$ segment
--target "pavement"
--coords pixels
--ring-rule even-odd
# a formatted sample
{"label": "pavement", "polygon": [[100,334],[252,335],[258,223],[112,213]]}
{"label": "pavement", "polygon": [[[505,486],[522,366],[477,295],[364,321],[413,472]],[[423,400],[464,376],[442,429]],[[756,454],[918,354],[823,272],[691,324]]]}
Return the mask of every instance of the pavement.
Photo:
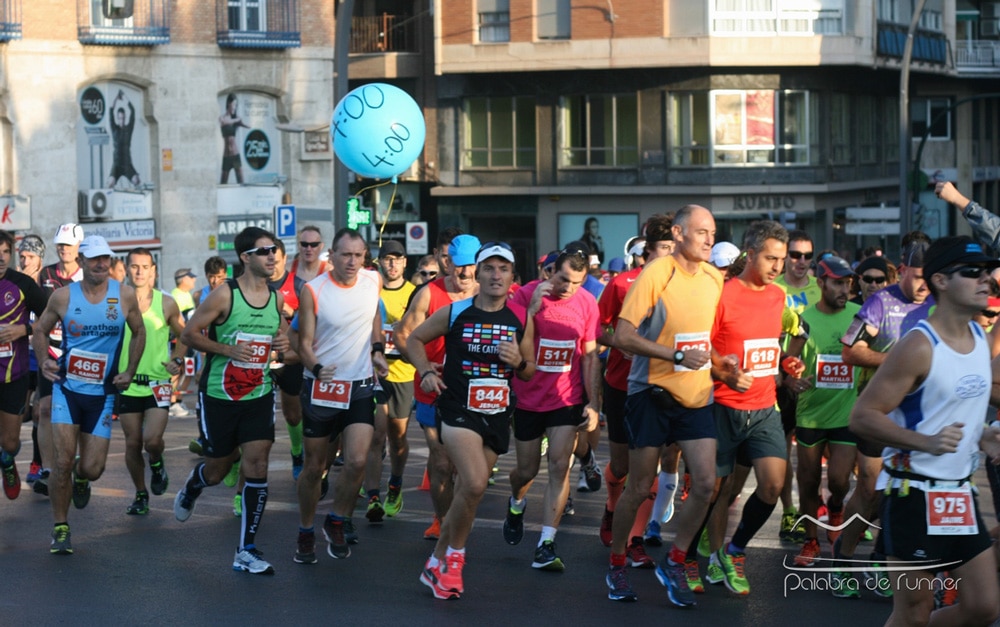
{"label": "pavement", "polygon": [[[746,598],[732,595],[722,586],[710,586],[694,609],[674,609],[652,571],[631,569],[629,575],[640,600],[636,603],[609,602],[604,581],[609,556],[597,533],[607,492],[577,493],[577,469],[572,472],[575,515],[564,518],[555,542],[567,569],[561,573],[540,572],[530,567],[539,532],[542,493],[546,480],[544,466],[528,497],[525,538],[519,546],[506,545],[501,532],[509,486],[507,475],[514,462],[513,452],[500,458],[497,480],[484,497],[467,549],[464,596],[458,600],[436,600],[417,578],[434,544],[421,536],[433,516],[429,494],[418,490],[428,452],[420,429],[414,421],[409,432],[411,451],[404,482],[404,507],[399,515],[372,526],[364,518],[365,501],[359,498],[354,518],[361,539],[347,560],[335,560],[326,553],[321,531],[317,533],[317,565],[293,564],[299,522],[287,433],[279,412],[269,471],[270,493],[256,544],[276,569],[275,576],[256,576],[231,570],[241,522],[232,513],[233,489],[220,485],[205,489],[191,518],[183,524],[174,519],[172,499],[199,458],[188,451],[188,442],[198,434],[194,418],[172,418],[167,429],[165,460],[171,481],[166,495],[152,496],[148,516],[127,516],[124,510],[135,494],[124,465],[122,430],[115,424],[105,475],[93,485],[92,500],[84,510],[69,509],[74,555],[53,557],[48,551],[52,520],[48,498],[34,494],[26,483],[17,501],[0,503],[0,564],[8,583],[0,601],[0,622],[12,625],[108,624],[185,625],[253,625],[334,622],[362,625],[388,624],[425,625],[477,624],[651,625],[674,620],[690,625],[772,625],[806,621],[810,626],[883,625],[891,610],[891,602],[864,591],[861,600],[838,600],[823,588],[825,577],[792,573],[787,568],[799,547],[778,541],[779,511],[775,512],[748,549],[747,574],[753,590]],[[23,480],[27,472],[31,445],[29,424],[22,429],[23,448],[17,463]],[[982,502],[985,520],[994,520],[987,487]],[[730,520],[731,527],[753,485],[752,477]],[[317,530],[330,504],[327,500],[318,507]],[[654,559],[663,559],[663,549],[649,550]],[[603,465],[608,456],[603,445],[597,454]],[[664,527],[665,541],[672,537],[672,523]]]}

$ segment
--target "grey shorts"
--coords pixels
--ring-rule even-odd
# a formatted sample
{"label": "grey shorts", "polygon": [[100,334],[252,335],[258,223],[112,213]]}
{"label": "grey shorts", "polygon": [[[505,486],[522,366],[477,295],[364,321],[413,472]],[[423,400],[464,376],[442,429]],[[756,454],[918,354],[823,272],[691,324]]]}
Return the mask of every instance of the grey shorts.
{"label": "grey shorts", "polygon": [[780,412],[774,407],[758,410],[737,410],[715,403],[713,407],[717,436],[716,472],[719,478],[732,474],[737,457],[737,453],[741,448],[750,461],[765,457],[776,457],[787,460],[784,432]]}
{"label": "grey shorts", "polygon": [[389,418],[398,419],[406,419],[408,420],[413,409],[414,399],[414,383],[412,380],[404,382],[393,382],[383,379],[381,383],[387,399],[388,411]]}

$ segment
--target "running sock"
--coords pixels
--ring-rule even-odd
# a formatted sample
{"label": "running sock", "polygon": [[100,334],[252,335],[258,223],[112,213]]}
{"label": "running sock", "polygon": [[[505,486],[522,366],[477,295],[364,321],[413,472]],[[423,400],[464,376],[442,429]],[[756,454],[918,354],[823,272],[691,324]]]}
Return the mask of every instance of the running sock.
{"label": "running sock", "polygon": [[556,534],[557,530],[555,527],[547,526],[542,526],[541,536],[537,546],[541,546],[545,542],[550,541],[554,541]]}
{"label": "running sock", "polygon": [[185,485],[184,489],[189,497],[195,497],[199,496],[202,490],[208,485],[202,474],[206,463],[202,462],[193,469]]}
{"label": "running sock", "polygon": [[755,492],[748,498],[744,507],[741,520],[738,527],[731,540],[730,546],[741,547],[746,547],[754,536],[765,523],[776,507],[776,503],[768,504],[762,501]]}
{"label": "running sock", "polygon": [[38,429],[37,425],[33,425],[32,430],[32,435],[33,453],[32,462],[38,464],[40,467],[42,462],[40,451],[40,448],[38,444]]}
{"label": "running sock", "polygon": [[464,556],[466,551],[464,547],[459,549],[453,548],[455,547],[448,546],[446,550],[446,556],[448,556],[456,553]]}
{"label": "running sock", "polygon": [[314,527],[304,528],[300,526],[299,528],[299,532],[302,533],[314,534]]}
{"label": "running sock", "polygon": [[241,550],[255,544],[255,536],[259,528],[262,515],[265,508],[268,496],[268,486],[266,478],[247,478],[242,493],[242,501],[243,507],[241,525],[241,541],[240,546]]}
{"label": "running sock", "polygon": [[624,489],[627,476],[619,477],[615,476],[612,472],[610,462],[606,466],[604,472],[604,476],[607,488],[608,495],[605,507],[609,511],[613,512],[620,497]]}
{"label": "running sock", "polygon": [[9,468],[14,462],[14,457],[3,449],[0,453],[0,467]]}
{"label": "running sock", "polygon": [[515,500],[512,495],[509,499],[509,507],[511,512],[515,514],[523,514],[526,506],[526,498],[519,500],[521,501]]}
{"label": "running sock", "polygon": [[617,554],[612,552],[610,555],[610,566],[615,567],[625,567],[627,563],[627,558],[626,554]]}
{"label": "running sock", "polygon": [[400,488],[402,483],[402,475],[390,475],[388,482],[388,486],[398,488]]}
{"label": "running sock", "polygon": [[303,425],[301,421],[298,425],[293,425],[286,423],[289,436],[291,454],[295,456],[302,455],[303,433]]}
{"label": "running sock", "polygon": [[678,473],[674,473],[660,472],[658,476],[658,488],[656,500],[653,505],[652,516],[651,520],[662,521],[669,505],[675,497],[678,485]]}
{"label": "running sock", "polygon": [[427,565],[428,568],[433,568],[439,566],[440,562],[436,556],[432,552],[432,554],[428,560]]}

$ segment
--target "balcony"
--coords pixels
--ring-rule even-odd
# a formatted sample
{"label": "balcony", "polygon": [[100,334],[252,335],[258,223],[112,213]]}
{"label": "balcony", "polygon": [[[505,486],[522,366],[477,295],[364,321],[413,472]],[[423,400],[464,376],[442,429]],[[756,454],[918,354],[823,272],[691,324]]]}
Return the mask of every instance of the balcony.
{"label": "balcony", "polygon": [[[947,64],[948,42],[946,36],[942,33],[918,28],[914,35],[912,54],[912,60],[932,63],[943,65]],[[877,54],[881,56],[902,59],[907,37],[908,25],[885,21],[878,21]]]}
{"label": "balcony", "polygon": [[1000,41],[994,40],[968,40],[957,42],[955,48],[955,60],[956,68],[959,73],[1000,73]]}
{"label": "balcony", "polygon": [[10,41],[22,38],[21,9],[21,0],[0,0],[0,42]]}
{"label": "balcony", "polygon": [[350,53],[355,54],[387,53],[402,52],[418,52],[416,26],[418,22],[415,18],[407,15],[398,15],[383,14],[374,16],[352,17]]}
{"label": "balcony", "polygon": [[216,0],[217,30],[217,44],[223,48],[260,49],[281,49],[301,47],[298,0]]}
{"label": "balcony", "polygon": [[78,39],[82,44],[91,45],[150,46],[170,43],[168,0],[77,0],[78,26]]}

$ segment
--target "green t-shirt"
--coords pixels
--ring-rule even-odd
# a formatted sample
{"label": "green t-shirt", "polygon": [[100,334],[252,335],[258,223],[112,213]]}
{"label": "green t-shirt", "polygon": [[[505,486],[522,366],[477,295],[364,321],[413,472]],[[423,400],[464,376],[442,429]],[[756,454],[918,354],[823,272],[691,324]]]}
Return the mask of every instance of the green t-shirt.
{"label": "green t-shirt", "polygon": [[[146,333],[145,347],[137,367],[136,374],[147,376],[153,381],[169,383],[171,377],[163,363],[169,360],[170,350],[170,327],[163,314],[162,294],[161,290],[153,289],[150,307],[142,315]],[[152,396],[153,391],[149,384],[132,383],[123,394],[132,397]],[[126,324],[123,346],[127,348],[121,352],[119,371],[124,371],[128,364],[128,348],[132,335],[131,330]]]}
{"label": "green t-shirt", "polygon": [[833,429],[848,426],[852,409],[857,397],[858,369],[843,363],[841,357],[842,344],[840,340],[860,308],[857,304],[848,302],[843,310],[833,315],[822,313],[813,304],[801,314],[810,327],[810,334],[803,349],[801,357],[806,366],[802,377],[812,377],[812,386],[798,396],[796,417],[797,426],[815,429]]}
{"label": "green t-shirt", "polygon": [[807,285],[804,287],[790,287],[786,281],[786,275],[782,273],[774,282],[786,292],[786,306],[797,314],[801,314],[807,307],[815,305],[821,299],[821,291],[815,277],[809,276]]}

